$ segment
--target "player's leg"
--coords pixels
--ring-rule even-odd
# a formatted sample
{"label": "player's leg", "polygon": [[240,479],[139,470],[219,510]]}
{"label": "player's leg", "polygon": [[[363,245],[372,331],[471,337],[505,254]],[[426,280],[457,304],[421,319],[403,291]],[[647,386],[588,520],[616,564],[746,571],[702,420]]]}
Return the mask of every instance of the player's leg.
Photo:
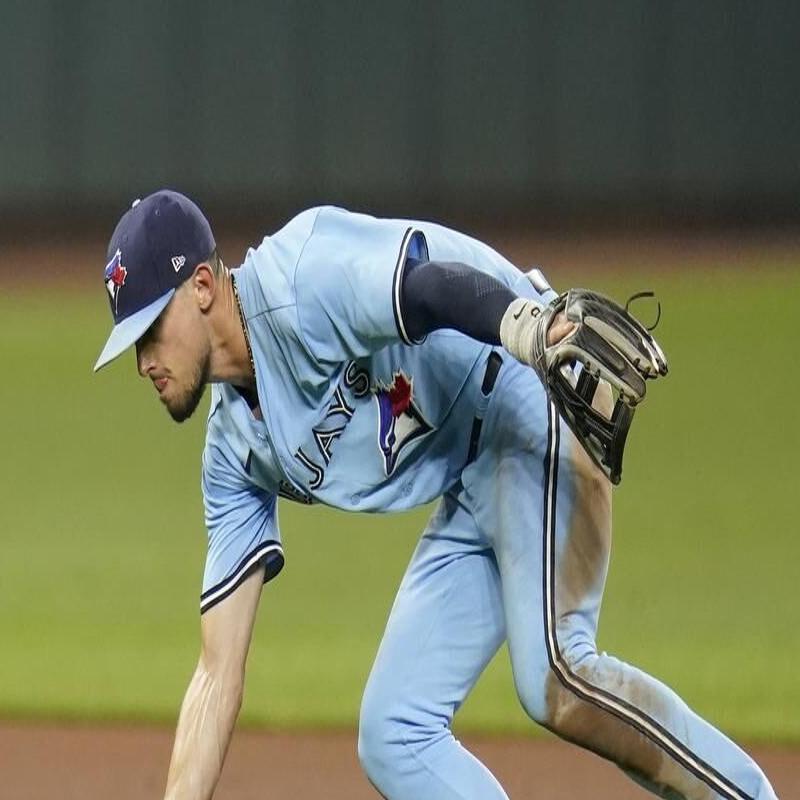
{"label": "player's leg", "polygon": [[[493,537],[501,578],[508,639],[515,679],[522,703],[532,717],[562,737],[614,761],[648,789],[664,797],[690,800],[775,798],[773,790],[754,762],[724,735],[692,712],[672,690],[639,670],[596,650],[595,638],[611,543],[611,488],[548,403],[533,373],[511,367],[497,386],[485,423],[485,443],[464,484],[473,495],[478,522],[486,530],[495,525]],[[490,473],[492,486],[481,485]]]}
{"label": "player's leg", "polygon": [[449,494],[441,502],[417,548],[399,590],[363,697],[359,730],[359,756],[366,774],[382,795],[391,800],[508,800],[491,773],[454,738],[449,723],[478,677],[505,638],[497,565],[490,547],[477,535],[473,521]]}

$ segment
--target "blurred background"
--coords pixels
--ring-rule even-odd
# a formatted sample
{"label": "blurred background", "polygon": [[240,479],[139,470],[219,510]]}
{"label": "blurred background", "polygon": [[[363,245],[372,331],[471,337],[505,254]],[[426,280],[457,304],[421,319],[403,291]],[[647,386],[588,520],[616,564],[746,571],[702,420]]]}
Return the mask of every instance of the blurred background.
{"label": "blurred background", "polygon": [[797,3],[666,0],[662,2],[466,2],[431,0],[320,3],[313,0],[220,3],[194,0],[4,2],[0,63],[4,79],[0,205],[4,215],[26,219],[47,209],[53,226],[83,214],[97,214],[103,230],[133,195],[163,184],[178,185],[199,198],[218,221],[280,219],[301,207],[323,201],[368,207],[383,213],[516,222],[525,226],[576,219],[598,222],[786,223],[797,220],[800,58],[797,46],[800,10]]}
{"label": "blurred background", "polygon": [[[199,481],[204,418],[175,427],[136,375],[130,353],[97,377],[90,371],[111,324],[101,278],[108,236],[130,201],[165,185],[191,194],[208,213],[228,264],[310,204],[333,203],[377,214],[429,218],[481,236],[521,266],[540,263],[555,287],[586,284],[624,300],[635,291],[655,288],[665,309],[658,335],[671,359],[672,375],[653,389],[633,428],[615,511],[616,540],[598,645],[666,679],[710,719],[750,742],[800,742],[799,529],[793,503],[798,487],[796,328],[800,283],[800,4],[793,2],[589,2],[384,2],[277,2],[0,0],[0,443],[0,718],[173,721],[197,656],[199,590],[205,547]],[[264,592],[242,720],[255,726],[353,728],[363,687],[391,600],[429,509],[392,517],[360,517],[280,503],[287,567]],[[536,733],[517,706],[505,652],[500,653],[459,716],[460,730]]]}

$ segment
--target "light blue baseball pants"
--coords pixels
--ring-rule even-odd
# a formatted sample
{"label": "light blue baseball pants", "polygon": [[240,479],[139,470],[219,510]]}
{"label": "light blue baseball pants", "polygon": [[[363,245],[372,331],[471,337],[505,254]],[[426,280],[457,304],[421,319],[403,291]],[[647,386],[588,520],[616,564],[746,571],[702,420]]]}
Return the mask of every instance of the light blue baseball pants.
{"label": "light blue baseball pants", "polygon": [[611,488],[555,413],[534,373],[507,357],[488,402],[476,459],[464,469],[461,484],[445,495],[429,523],[402,582],[364,693],[360,719],[359,756],[370,781],[388,800],[500,800],[508,797],[490,771],[455,740],[450,727],[454,715],[501,644],[507,639],[517,692],[528,716],[560,736],[611,760],[653,793],[665,798],[693,800],[766,800],[777,797],[760,769],[740,748],[698,716],[670,689],[637,669],[596,650],[595,639],[611,544]]}

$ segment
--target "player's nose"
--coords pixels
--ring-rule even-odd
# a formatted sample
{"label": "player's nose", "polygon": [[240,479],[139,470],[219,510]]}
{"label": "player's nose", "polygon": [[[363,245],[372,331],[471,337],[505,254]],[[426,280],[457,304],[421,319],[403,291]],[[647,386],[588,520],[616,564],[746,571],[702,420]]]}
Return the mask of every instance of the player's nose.
{"label": "player's nose", "polygon": [[137,370],[141,377],[147,377],[154,367],[154,362],[151,356],[151,348],[138,342],[136,344]]}

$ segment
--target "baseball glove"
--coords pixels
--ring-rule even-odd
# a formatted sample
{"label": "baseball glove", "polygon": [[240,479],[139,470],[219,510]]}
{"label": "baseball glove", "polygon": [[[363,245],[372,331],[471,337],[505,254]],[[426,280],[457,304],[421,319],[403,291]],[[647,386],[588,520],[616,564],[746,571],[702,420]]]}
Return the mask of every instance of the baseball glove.
{"label": "baseball glove", "polygon": [[[545,306],[526,298],[516,299],[504,314],[500,333],[503,346],[521,361],[534,368],[560,414],[590,456],[612,482],[617,485],[621,479],[623,451],[635,409],[646,395],[645,380],[668,374],[665,354],[649,331],[624,308],[601,294],[583,289],[572,289]],[[615,403],[608,417],[592,405],[600,380],[605,381],[611,388]],[[557,342],[548,345],[548,333],[556,317],[561,313],[575,328]],[[631,299],[648,295],[643,293]]]}

